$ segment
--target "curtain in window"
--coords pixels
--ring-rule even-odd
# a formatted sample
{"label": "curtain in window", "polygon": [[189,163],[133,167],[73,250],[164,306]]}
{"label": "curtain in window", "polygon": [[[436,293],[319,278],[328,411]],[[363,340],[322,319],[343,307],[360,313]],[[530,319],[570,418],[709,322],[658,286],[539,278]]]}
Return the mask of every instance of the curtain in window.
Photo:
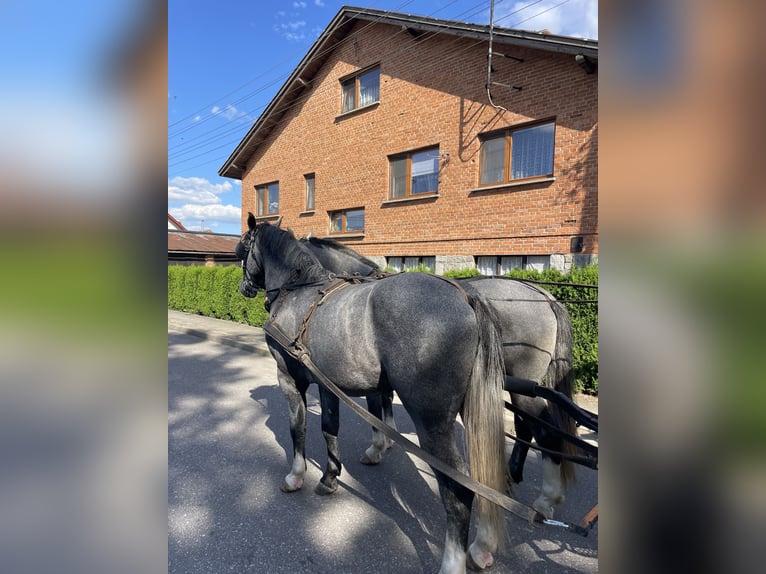
{"label": "curtain in window", "polygon": [[428,268],[431,272],[435,272],[435,256],[426,256],[421,258],[421,263]]}
{"label": "curtain in window", "polygon": [[265,214],[265,188],[256,188],[256,202],[257,200],[256,213],[257,215],[261,216]]}
{"label": "curtain in window", "polygon": [[273,184],[268,186],[268,213],[270,214],[279,212],[279,188],[278,184]]}
{"label": "curtain in window", "polygon": [[436,192],[438,188],[438,167],[439,153],[438,149],[435,149],[413,154],[411,160],[412,165],[411,169],[412,181],[411,193],[414,194],[430,192]]}
{"label": "curtain in window", "polygon": [[520,256],[504,256],[500,258],[500,274],[504,275],[513,269],[522,268],[523,264],[523,258]]}
{"label": "curtain in window", "polygon": [[305,210],[314,210],[315,179],[314,176],[306,176],[306,187]]}
{"label": "curtain in window", "polygon": [[477,259],[477,268],[479,272],[483,275],[494,275],[496,271],[497,258],[494,256],[478,256]]}
{"label": "curtain in window", "polygon": [[387,264],[393,269],[398,272],[403,270],[403,257],[388,257]]}
{"label": "curtain in window", "polygon": [[501,182],[504,178],[505,152],[505,136],[484,140],[481,147],[481,184]]}
{"label": "curtain in window", "polygon": [[378,68],[364,74],[359,77],[359,100],[360,98],[359,107],[365,106],[379,101],[379,81],[380,73]]}
{"label": "curtain in window", "polygon": [[342,230],[342,223],[343,213],[335,213],[331,215],[331,233],[340,233]]}
{"label": "curtain in window", "polygon": [[407,270],[415,269],[419,264],[419,257],[405,257],[404,260],[404,268]]}
{"label": "curtain in window", "polygon": [[519,130],[512,133],[511,179],[516,179],[553,174],[554,129],[554,123],[550,123]]}
{"label": "curtain in window", "polygon": [[356,89],[355,78],[342,83],[342,112],[347,112],[355,109],[356,105],[355,98]]}
{"label": "curtain in window", "polygon": [[539,271],[544,271],[550,267],[550,256],[546,255],[537,255],[533,256],[527,256],[527,262],[526,269],[533,269]]}
{"label": "curtain in window", "polygon": [[390,195],[392,199],[406,196],[406,171],[407,163],[406,158],[403,158],[390,161]]}

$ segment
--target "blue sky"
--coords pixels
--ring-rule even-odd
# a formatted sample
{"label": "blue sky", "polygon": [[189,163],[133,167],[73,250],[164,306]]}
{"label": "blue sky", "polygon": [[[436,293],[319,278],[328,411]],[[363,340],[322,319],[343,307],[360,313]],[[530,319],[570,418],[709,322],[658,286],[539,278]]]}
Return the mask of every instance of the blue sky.
{"label": "blue sky", "polygon": [[[190,230],[210,229],[214,232],[239,234],[240,229],[241,186],[239,181],[218,176],[218,170],[317,38],[344,4],[484,24],[489,24],[490,1],[364,0],[348,2],[324,0],[287,0],[265,3],[243,0],[169,0],[168,155],[168,210]],[[552,33],[590,38],[598,38],[598,0],[495,0],[494,15],[496,25],[527,30],[549,29]]]}

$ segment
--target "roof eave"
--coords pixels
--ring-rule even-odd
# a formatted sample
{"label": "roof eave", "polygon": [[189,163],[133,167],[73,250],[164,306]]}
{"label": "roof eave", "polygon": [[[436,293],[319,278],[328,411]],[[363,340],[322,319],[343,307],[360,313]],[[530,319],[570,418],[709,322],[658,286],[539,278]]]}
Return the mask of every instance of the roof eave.
{"label": "roof eave", "polygon": [[[353,20],[367,20],[392,25],[398,25],[433,32],[448,32],[452,34],[484,40],[488,35],[490,26],[437,19],[363,8],[344,6],[339,11],[294,70],[269,104],[218,171],[218,175],[242,181],[245,170],[245,165],[253,152],[247,150],[255,145],[254,140],[256,135],[279,109],[280,105],[292,91],[302,91],[306,85],[298,80],[308,65],[338,30],[343,25]],[[598,59],[598,41],[562,36],[551,34],[499,28],[493,28],[493,41],[500,43],[575,55],[579,54]]]}

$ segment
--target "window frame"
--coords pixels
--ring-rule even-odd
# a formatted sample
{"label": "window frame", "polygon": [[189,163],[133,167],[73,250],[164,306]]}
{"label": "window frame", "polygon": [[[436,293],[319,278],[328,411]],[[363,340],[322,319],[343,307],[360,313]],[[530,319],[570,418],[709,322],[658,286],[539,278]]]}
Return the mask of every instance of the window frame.
{"label": "window frame", "polygon": [[[389,173],[389,180],[388,201],[392,201],[421,198],[434,196],[439,194],[440,155],[440,147],[438,144],[433,146],[429,146],[405,152],[388,155]],[[422,192],[412,193],[412,170],[413,156],[435,150],[436,154],[436,169],[433,173],[436,178],[436,189]],[[396,161],[406,160],[406,166],[404,175],[406,184],[404,195],[398,196],[393,196],[394,174],[393,166]]]}
{"label": "window frame", "polygon": [[[274,181],[268,183],[256,185],[255,188],[255,197],[256,217],[265,217],[274,216],[279,214],[279,181]],[[277,206],[276,211],[273,212],[269,211],[269,192],[272,186],[276,186],[276,202]],[[261,200],[261,195],[265,193],[265,199],[262,204]]]}
{"label": "window frame", "polygon": [[[341,90],[341,96],[340,115],[348,114],[380,103],[380,64],[376,63],[339,79]],[[378,95],[377,100],[360,105],[361,97],[361,87],[360,89],[361,78],[374,71],[378,72],[378,80],[377,87]],[[354,100],[352,107],[345,109],[345,105],[347,88],[345,88],[353,82],[354,86],[353,92]]]}
{"label": "window frame", "polygon": [[[556,117],[520,124],[480,135],[480,154],[478,182],[479,188],[500,186],[510,184],[511,185],[553,178],[555,173],[556,145],[556,130],[557,126]],[[526,129],[542,126],[553,124],[553,135],[551,143],[551,165],[550,172],[519,178],[512,178],[513,134]],[[504,139],[503,160],[503,177],[500,181],[482,182],[485,169],[486,158],[485,151],[485,142],[502,138]]]}
{"label": "window frame", "polygon": [[[364,219],[365,211],[365,207],[356,207],[330,211],[328,212],[329,226],[329,233],[331,236],[346,235],[363,235],[365,232],[365,224]],[[347,213],[361,211],[363,218],[362,230],[347,230]],[[338,231],[333,231],[333,220],[336,215],[341,215],[341,229]]]}
{"label": "window frame", "polygon": [[[532,254],[530,255],[474,255],[474,262],[475,268],[481,272],[481,268],[479,262],[479,258],[495,258],[493,276],[503,276],[511,270],[516,269],[527,270],[536,268],[530,266],[530,258],[547,258],[543,265],[543,270],[551,269],[551,258],[550,254]],[[503,274],[502,267],[502,262],[503,258],[521,258],[521,265],[517,267],[513,266]],[[490,276],[482,273],[482,276]]]}
{"label": "window frame", "polygon": [[316,173],[309,173],[304,175],[305,186],[304,199],[304,211],[309,212],[315,210],[316,190]]}
{"label": "window frame", "polygon": [[[432,255],[428,256],[386,256],[386,266],[391,268],[399,272],[407,271],[422,266],[429,268],[431,273],[435,273],[436,263],[436,256]],[[417,263],[413,265],[411,260],[408,265],[408,260],[417,259]],[[398,263],[392,260],[402,260]]]}

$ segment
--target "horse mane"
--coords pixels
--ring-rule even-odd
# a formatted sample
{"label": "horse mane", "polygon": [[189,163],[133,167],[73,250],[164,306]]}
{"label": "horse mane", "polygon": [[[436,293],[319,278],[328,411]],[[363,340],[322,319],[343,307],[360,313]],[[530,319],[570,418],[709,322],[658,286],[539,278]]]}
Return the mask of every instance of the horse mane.
{"label": "horse mane", "polygon": [[370,267],[375,271],[379,271],[380,269],[376,263],[360,254],[338,241],[330,238],[326,238],[310,237],[303,240],[321,247],[324,246],[343,253],[353,258]]}
{"label": "horse mane", "polygon": [[300,271],[300,275],[305,279],[313,280],[328,276],[328,272],[321,264],[318,258],[301,245],[291,230],[284,230],[266,222],[259,225],[259,231],[262,235],[264,246],[280,254],[283,260],[290,261],[296,271]]}

